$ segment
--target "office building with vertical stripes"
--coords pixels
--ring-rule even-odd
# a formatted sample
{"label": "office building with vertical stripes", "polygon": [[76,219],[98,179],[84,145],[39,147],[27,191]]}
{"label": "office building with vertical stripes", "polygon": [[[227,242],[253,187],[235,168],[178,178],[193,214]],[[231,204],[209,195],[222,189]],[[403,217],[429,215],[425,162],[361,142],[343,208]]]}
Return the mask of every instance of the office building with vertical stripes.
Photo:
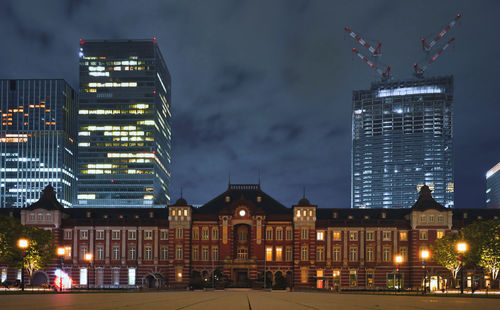
{"label": "office building with vertical stripes", "polygon": [[24,79],[14,80],[2,79],[0,85],[0,207],[24,207],[38,200],[40,192],[49,183],[58,194],[57,199],[65,207],[71,207],[74,201],[76,193],[76,108],[77,97],[74,91],[66,81],[58,79]]}
{"label": "office building with vertical stripes", "polygon": [[166,204],[169,200],[169,192],[171,153],[171,78],[155,38],[147,40],[81,40],[79,56],[80,97],[78,112],[78,134],[79,166],[78,207],[150,207],[157,204]]}

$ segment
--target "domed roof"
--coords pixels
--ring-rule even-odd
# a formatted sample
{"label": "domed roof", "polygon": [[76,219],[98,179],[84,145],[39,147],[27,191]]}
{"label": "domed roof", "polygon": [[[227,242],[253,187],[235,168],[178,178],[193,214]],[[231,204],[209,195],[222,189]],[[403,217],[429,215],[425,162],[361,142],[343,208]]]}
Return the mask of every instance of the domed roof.
{"label": "domed roof", "polygon": [[48,210],[61,210],[65,208],[57,201],[55,190],[50,184],[46,186],[42,192],[43,193],[38,201],[30,205],[28,208],[30,210],[41,208]]}
{"label": "domed roof", "polygon": [[301,206],[309,206],[311,205],[309,201],[309,200],[304,197],[303,198],[299,200],[298,205]]}
{"label": "domed roof", "polygon": [[431,190],[427,185],[423,185],[420,190],[419,195],[419,197],[417,201],[412,207],[413,210],[417,210],[424,211],[428,209],[446,210],[446,208],[442,205],[435,201],[433,197],[432,196]]}
{"label": "domed roof", "polygon": [[186,200],[185,199],[181,197],[181,198],[178,199],[174,205],[179,206],[186,206],[188,205]]}

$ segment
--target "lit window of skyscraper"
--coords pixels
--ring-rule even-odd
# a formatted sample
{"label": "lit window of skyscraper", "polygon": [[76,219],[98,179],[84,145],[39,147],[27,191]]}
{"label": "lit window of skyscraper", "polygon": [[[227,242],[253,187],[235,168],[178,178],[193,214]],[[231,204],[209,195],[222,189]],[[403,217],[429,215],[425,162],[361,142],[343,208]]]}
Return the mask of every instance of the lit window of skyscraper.
{"label": "lit window of skyscraper", "polygon": [[78,202],[80,206],[102,207],[116,206],[127,207],[150,206],[154,204],[166,204],[169,200],[168,191],[170,178],[171,148],[171,78],[158,46],[156,39],[148,40],[80,40],[80,96],[78,113],[79,125],[78,139],[79,161],[79,177]]}
{"label": "lit window of skyscraper", "polygon": [[76,190],[76,125],[76,95],[74,91],[64,80],[48,79],[23,79],[19,80],[0,80],[0,207],[23,207],[37,201],[43,189],[49,184],[53,187],[61,204],[65,207],[70,207],[74,201]]}
{"label": "lit window of skyscraper", "polygon": [[453,112],[452,108],[453,94],[453,76],[402,81],[387,81],[372,84],[371,90],[353,91],[352,138],[352,177],[351,204],[352,208],[411,207],[418,196],[418,191],[425,183],[430,187],[436,200],[447,207],[454,207],[453,145]]}

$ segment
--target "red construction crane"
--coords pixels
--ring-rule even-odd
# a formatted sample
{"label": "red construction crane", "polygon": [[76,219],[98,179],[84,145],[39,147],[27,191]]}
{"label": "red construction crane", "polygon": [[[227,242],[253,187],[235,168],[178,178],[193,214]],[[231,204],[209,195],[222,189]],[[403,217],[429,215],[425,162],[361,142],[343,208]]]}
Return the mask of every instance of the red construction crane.
{"label": "red construction crane", "polygon": [[417,77],[422,77],[424,72],[428,66],[434,62],[450,45],[455,39],[453,36],[441,49],[437,51],[437,52],[424,66],[420,67],[419,68],[418,63],[414,63],[414,67],[415,73]]}
{"label": "red construction crane", "polygon": [[386,70],[384,71],[375,64],[369,59],[365,56],[360,53],[356,48],[352,48],[352,52],[355,54],[364,61],[372,68],[377,71],[383,80],[387,79],[390,77],[389,73],[391,68],[389,67],[391,66],[387,66]]}
{"label": "red construction crane", "polygon": [[376,48],[371,45],[365,40],[361,37],[352,31],[349,27],[345,27],[344,30],[354,39],[360,44],[369,50],[373,57],[374,56],[380,56],[381,54],[381,48],[382,42],[378,42],[377,46]]}
{"label": "red construction crane", "polygon": [[438,41],[446,35],[446,33],[450,31],[461,17],[461,13],[458,13],[454,19],[432,40],[428,44],[424,38],[421,39],[422,43],[422,48],[423,46],[424,51],[428,52],[436,45]]}

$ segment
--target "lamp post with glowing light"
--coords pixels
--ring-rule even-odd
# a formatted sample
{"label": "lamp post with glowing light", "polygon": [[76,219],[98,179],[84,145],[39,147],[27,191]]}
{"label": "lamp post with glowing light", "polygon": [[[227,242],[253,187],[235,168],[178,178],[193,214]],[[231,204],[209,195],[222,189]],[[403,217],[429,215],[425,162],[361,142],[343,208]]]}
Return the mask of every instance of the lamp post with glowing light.
{"label": "lamp post with glowing light", "polygon": [[24,262],[26,254],[26,248],[28,247],[29,243],[27,239],[22,238],[18,240],[18,247],[23,251],[22,255],[22,259],[21,278],[21,290],[24,291]]}
{"label": "lamp post with glowing light", "polygon": [[61,247],[57,248],[57,255],[59,256],[60,260],[61,274],[60,272],[59,278],[60,292],[62,292],[62,275],[63,271],[64,257],[66,253],[65,248]]}
{"label": "lamp post with glowing light", "polygon": [[463,294],[464,281],[463,270],[463,252],[464,254],[467,250],[467,243],[463,242],[459,242],[456,246],[457,250],[459,253],[459,257],[461,273],[461,281],[460,286],[461,294]]}
{"label": "lamp post with glowing light", "polygon": [[399,273],[399,267],[400,265],[403,261],[403,256],[399,255],[398,254],[395,258],[396,268],[397,286],[398,291],[402,290],[401,289],[401,283]]}
{"label": "lamp post with glowing light", "polygon": [[429,258],[430,254],[428,250],[423,250],[420,252],[420,256],[422,260],[422,264],[424,271],[424,285],[423,294],[425,294],[427,289],[427,285],[426,287],[427,281],[427,277],[426,264],[426,260]]}
{"label": "lamp post with glowing light", "polygon": [[90,269],[92,260],[92,256],[93,257],[91,253],[86,253],[85,256],[85,261],[89,262],[88,263],[87,278],[87,290],[89,290],[89,277]]}

